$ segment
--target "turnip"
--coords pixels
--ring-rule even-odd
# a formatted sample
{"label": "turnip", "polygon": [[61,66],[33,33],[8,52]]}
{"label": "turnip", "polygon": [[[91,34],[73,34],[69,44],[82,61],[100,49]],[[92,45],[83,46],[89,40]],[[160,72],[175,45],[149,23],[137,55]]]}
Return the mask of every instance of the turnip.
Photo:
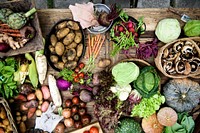
{"label": "turnip", "polygon": [[90,91],[86,90],[82,90],[80,94],[80,99],[84,102],[90,102],[92,99],[92,93]]}

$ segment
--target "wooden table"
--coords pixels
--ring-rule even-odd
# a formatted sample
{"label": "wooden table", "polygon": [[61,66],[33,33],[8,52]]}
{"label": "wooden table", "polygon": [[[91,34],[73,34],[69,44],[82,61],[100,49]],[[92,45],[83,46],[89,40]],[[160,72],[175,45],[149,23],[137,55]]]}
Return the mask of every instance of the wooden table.
{"label": "wooden table", "polygon": [[[146,33],[141,36],[140,41],[143,42],[151,40],[155,37],[154,32],[155,28],[157,24],[161,19],[168,18],[174,18],[178,19],[181,24],[182,27],[184,23],[180,20],[180,16],[177,15],[171,12],[166,8],[155,8],[157,9],[152,8],[140,9],[141,8],[135,9],[129,9],[127,8],[123,10],[129,15],[137,19],[140,17],[144,16],[144,21],[146,24]],[[46,37],[55,23],[62,19],[68,18],[72,18],[72,15],[69,9],[45,9],[43,10],[38,10],[38,14],[43,37]],[[112,42],[111,42],[109,37],[108,36],[103,47],[101,50],[100,55],[97,59],[96,61],[97,61],[101,58],[111,58],[113,64],[120,60],[127,58],[121,51],[118,55],[114,57],[110,57],[110,52],[112,49]],[[199,19],[200,17],[200,9],[186,9],[180,8],[182,9],[176,9],[188,15],[193,19]],[[93,110],[92,105],[95,104],[92,102],[88,104],[89,110],[92,114]],[[135,57],[135,51],[136,50],[132,49],[130,51],[130,55],[131,57]],[[54,70],[49,67],[49,71],[48,72],[52,74],[58,74]],[[169,79],[161,75],[162,79],[162,84],[163,84]],[[154,65],[153,61],[148,61],[153,65]],[[98,119],[94,118],[93,121],[97,120]],[[99,72],[99,69],[95,70]],[[199,79],[197,81],[200,83]],[[109,33],[105,33],[108,34],[109,36]]]}

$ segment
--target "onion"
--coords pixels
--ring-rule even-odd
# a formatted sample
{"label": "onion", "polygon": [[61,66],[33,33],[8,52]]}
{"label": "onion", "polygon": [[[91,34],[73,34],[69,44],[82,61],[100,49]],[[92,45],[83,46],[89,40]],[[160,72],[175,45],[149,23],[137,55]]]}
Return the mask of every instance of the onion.
{"label": "onion", "polygon": [[63,79],[64,78],[60,78],[56,80],[57,87],[62,91],[69,90],[67,89],[71,86],[71,82],[69,82]]}

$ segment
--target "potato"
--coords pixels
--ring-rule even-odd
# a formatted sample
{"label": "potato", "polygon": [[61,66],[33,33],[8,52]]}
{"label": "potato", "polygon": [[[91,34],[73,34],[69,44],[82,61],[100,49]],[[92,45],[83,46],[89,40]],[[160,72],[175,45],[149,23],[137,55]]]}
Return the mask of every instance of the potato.
{"label": "potato", "polygon": [[66,27],[67,25],[67,21],[66,21],[59,23],[56,27],[57,29],[61,29]]}
{"label": "potato", "polygon": [[24,122],[21,122],[19,126],[20,133],[25,133],[26,131],[26,126]]}
{"label": "potato", "polygon": [[101,59],[100,61],[99,59],[98,66],[98,67],[103,68],[104,68],[110,65],[111,64],[111,60],[109,59]]}
{"label": "potato", "polygon": [[73,42],[74,38],[75,38],[75,34],[72,32],[73,33],[69,33],[63,40],[63,44],[65,45],[68,45]]}
{"label": "potato", "polygon": [[83,44],[81,42],[77,47],[76,49],[77,53],[77,57],[80,57],[82,55],[83,49]]}
{"label": "potato", "polygon": [[55,34],[52,34],[50,38],[50,43],[51,41],[52,46],[55,46],[57,42],[57,36],[56,38]]}
{"label": "potato", "polygon": [[75,61],[67,61],[69,62],[65,63],[65,67],[67,67],[69,69],[73,69],[77,66],[77,62]]}
{"label": "potato", "polygon": [[68,28],[64,28],[60,29],[59,31],[57,31],[56,35],[58,39],[59,40],[65,37],[70,31],[70,29]]}
{"label": "potato", "polygon": [[58,56],[54,55],[51,55],[50,58],[51,62],[56,63],[58,62]]}
{"label": "potato", "polygon": [[57,53],[55,51],[55,47],[53,45],[49,45],[49,51],[53,54]]}
{"label": "potato", "polygon": [[28,111],[27,117],[29,120],[32,116],[33,118],[34,113],[35,115],[36,109],[37,108],[30,108]]}
{"label": "potato", "polygon": [[40,100],[39,103],[39,105],[42,105],[43,101],[44,100]]}
{"label": "potato", "polygon": [[4,108],[5,107],[1,107],[1,111],[0,109],[1,113],[0,111],[0,117],[1,119],[5,119],[7,117],[6,112]]}
{"label": "potato", "polygon": [[27,96],[27,100],[32,100],[36,99],[36,95],[34,93],[31,93]]}
{"label": "potato", "polygon": [[64,43],[58,42],[57,42],[55,47],[55,51],[57,55],[62,56],[65,50],[65,48],[63,44]]}
{"label": "potato", "polygon": [[42,85],[41,89],[43,94],[43,98],[46,100],[50,98],[50,91],[48,87],[49,86],[43,85]]}
{"label": "potato", "polygon": [[21,116],[17,116],[16,119],[16,121],[21,121],[22,117]]}
{"label": "potato", "polygon": [[80,28],[77,22],[72,21],[68,21],[67,23],[67,27],[68,27],[73,30],[79,30]]}
{"label": "potato", "polygon": [[74,60],[76,56],[76,50],[74,49],[69,49],[67,52],[67,59],[70,61]]}
{"label": "potato", "polygon": [[64,67],[64,62],[59,61],[56,65],[55,63],[55,67],[57,67],[59,69],[63,69]]}
{"label": "potato", "polygon": [[37,109],[36,112],[36,116],[41,116],[42,115],[42,111],[39,109]]}
{"label": "potato", "polygon": [[77,43],[73,42],[71,43],[65,47],[67,48],[65,49],[71,49],[76,47],[77,45]]}
{"label": "potato", "polygon": [[48,101],[44,101],[41,107],[41,111],[44,112],[46,112],[49,106],[49,102]]}
{"label": "potato", "polygon": [[24,116],[23,114],[22,119],[23,122],[27,120],[27,116],[25,114]]}
{"label": "potato", "polygon": [[82,41],[82,34],[80,30],[76,31],[75,30],[75,35],[74,42],[78,44],[79,43]]}
{"label": "potato", "polygon": [[10,123],[8,119],[8,118],[5,119],[1,122],[6,126],[8,126]]}
{"label": "potato", "polygon": [[35,94],[37,98],[39,101],[43,99],[43,95],[41,90],[40,89],[36,89]]}

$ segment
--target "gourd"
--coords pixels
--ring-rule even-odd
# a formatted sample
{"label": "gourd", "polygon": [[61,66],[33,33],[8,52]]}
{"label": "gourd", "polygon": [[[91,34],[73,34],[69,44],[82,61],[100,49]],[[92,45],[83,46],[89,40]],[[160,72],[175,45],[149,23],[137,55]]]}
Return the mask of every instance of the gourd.
{"label": "gourd", "polygon": [[200,36],[200,20],[191,20],[189,21],[188,21],[184,27],[184,31],[185,35],[190,37],[193,36]]}
{"label": "gourd", "polygon": [[143,118],[142,121],[142,127],[145,133],[162,133],[164,126],[160,124],[157,118],[156,113],[152,115],[147,118]]}
{"label": "gourd", "polygon": [[164,107],[160,109],[157,114],[157,118],[160,124],[162,124],[164,126],[172,126],[177,122],[178,116],[176,112],[170,107]]}
{"label": "gourd", "polygon": [[167,83],[164,85],[163,90],[164,91],[163,93],[165,97],[167,105],[173,108],[178,112],[186,112],[191,111],[194,107],[198,105],[199,101],[200,93],[200,87],[198,83],[189,79],[185,78],[186,79],[175,79],[171,80]]}

